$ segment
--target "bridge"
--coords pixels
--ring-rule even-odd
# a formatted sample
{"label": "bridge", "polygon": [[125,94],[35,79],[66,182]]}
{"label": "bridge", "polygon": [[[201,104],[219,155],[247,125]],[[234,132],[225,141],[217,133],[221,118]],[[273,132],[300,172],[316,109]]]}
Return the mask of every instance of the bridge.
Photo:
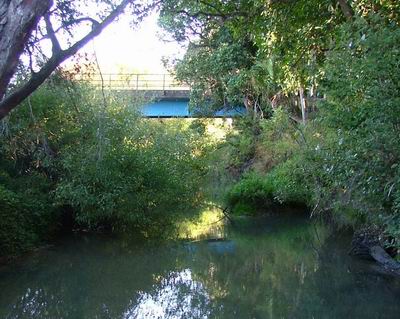
{"label": "bridge", "polygon": [[102,86],[106,89],[117,91],[131,91],[142,92],[144,96],[158,100],[169,100],[173,99],[188,100],[190,93],[190,86],[180,82],[171,74],[158,74],[136,73],[121,73],[117,74],[95,74],[89,81],[93,84],[98,87]]}
{"label": "bridge", "polygon": [[[189,106],[190,86],[184,83],[178,82],[173,75],[169,74],[120,73],[118,74],[97,74],[86,81],[90,82],[97,87],[102,87],[107,90],[120,91],[128,91],[139,92],[146,98],[152,101],[142,107],[142,112],[145,117],[154,118],[187,118],[198,117],[190,111]],[[244,109],[239,110],[219,111],[211,117],[230,117],[242,114]]]}

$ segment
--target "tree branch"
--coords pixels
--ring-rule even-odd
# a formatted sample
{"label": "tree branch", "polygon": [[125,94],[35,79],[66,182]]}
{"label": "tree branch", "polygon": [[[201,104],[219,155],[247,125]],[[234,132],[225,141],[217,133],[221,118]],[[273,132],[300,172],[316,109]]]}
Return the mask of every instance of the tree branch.
{"label": "tree branch", "polygon": [[68,49],[62,50],[53,55],[38,72],[31,76],[31,78],[23,85],[4,99],[0,101],[0,119],[4,118],[10,111],[23,101],[45,81],[58,66],[61,63],[73,55],[93,38],[100,34],[102,30],[117,18],[125,9],[132,0],[123,0],[103,21],[93,26],[92,30],[85,36],[70,47]]}
{"label": "tree branch", "polygon": [[83,22],[89,22],[93,25],[91,26],[98,25],[100,22],[90,17],[83,17],[81,18],[75,19],[70,21],[67,23],[65,23],[55,30],[55,33],[57,33],[61,30],[65,28],[71,27],[71,26],[79,24]]}
{"label": "tree branch", "polygon": [[47,34],[52,44],[52,51],[53,55],[57,55],[61,50],[62,52],[60,44],[56,36],[55,32],[51,23],[49,14],[45,14],[47,15],[44,15],[44,22],[45,20]]}

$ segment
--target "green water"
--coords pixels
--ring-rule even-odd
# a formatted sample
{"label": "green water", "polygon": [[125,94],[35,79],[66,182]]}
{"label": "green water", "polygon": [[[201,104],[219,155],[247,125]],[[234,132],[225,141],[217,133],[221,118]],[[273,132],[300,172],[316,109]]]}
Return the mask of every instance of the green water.
{"label": "green water", "polygon": [[347,255],[348,236],[333,237],[325,228],[311,225],[306,219],[287,216],[240,220],[235,227],[229,226],[213,230],[209,237],[222,237],[226,240],[204,240],[193,242],[171,242],[160,244],[139,244],[120,239],[111,239],[104,236],[77,235],[62,241],[52,248],[43,250],[6,267],[0,268],[0,318],[244,318],[400,318],[400,283],[398,279],[377,274],[371,264],[354,260]]}

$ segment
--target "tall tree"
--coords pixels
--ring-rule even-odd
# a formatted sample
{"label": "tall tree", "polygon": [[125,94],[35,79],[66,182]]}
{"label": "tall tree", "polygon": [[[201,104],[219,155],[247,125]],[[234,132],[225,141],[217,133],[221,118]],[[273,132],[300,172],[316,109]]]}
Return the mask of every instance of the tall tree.
{"label": "tall tree", "polygon": [[[73,55],[125,11],[129,9],[132,15],[133,23],[137,23],[155,3],[151,1],[121,0],[89,0],[85,1],[67,0],[7,0],[0,3],[0,119],[4,118],[9,112],[25,99],[42,84],[61,63]],[[13,81],[21,56],[25,52],[29,60],[28,76],[24,77],[21,85],[13,85]],[[51,45],[51,54],[46,53],[42,45],[47,42]],[[80,38],[75,35],[84,33]]]}
{"label": "tall tree", "polygon": [[[175,64],[178,77],[189,82],[192,86],[193,102],[200,98],[202,106],[205,100],[216,106],[237,105],[240,99],[248,109],[261,115],[279,100],[287,100],[288,96],[302,93],[315,82],[314,78],[318,73],[318,68],[339,24],[346,20],[337,3],[333,6],[331,0],[291,0],[287,1],[233,0],[218,2],[207,0],[164,0],[162,4],[160,23],[177,41],[190,41],[186,56]],[[305,106],[304,99],[301,97],[299,105]],[[305,109],[302,113],[305,120]]]}
{"label": "tall tree", "polygon": [[223,1],[201,0],[164,0],[161,5],[160,23],[177,41],[189,43],[187,52],[183,59],[173,62],[178,78],[189,83],[192,87],[192,103],[200,102],[195,107],[209,105],[212,111],[219,107],[244,103],[247,108],[262,115],[269,109],[279,105],[288,105],[293,112],[293,119],[305,123],[307,115],[307,97],[315,97],[317,87],[324,75],[322,68],[328,52],[337,39],[338,31],[343,24],[354,23],[355,16],[367,16],[372,12],[378,12],[392,21],[399,22],[400,2],[396,0],[291,0],[282,1],[272,0],[231,0]]}

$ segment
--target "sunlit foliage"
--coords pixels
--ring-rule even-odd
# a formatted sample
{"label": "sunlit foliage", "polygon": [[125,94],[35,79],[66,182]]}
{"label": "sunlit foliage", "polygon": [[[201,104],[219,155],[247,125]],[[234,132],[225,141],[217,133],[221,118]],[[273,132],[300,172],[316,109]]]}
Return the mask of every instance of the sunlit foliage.
{"label": "sunlit foliage", "polygon": [[37,244],[56,228],[63,227],[135,231],[146,236],[156,235],[173,226],[177,217],[202,200],[201,184],[207,171],[206,157],[213,142],[197,130],[191,128],[189,122],[146,120],[140,116],[139,107],[143,101],[140,97],[124,92],[112,94],[66,79],[62,72],[57,74],[32,97],[6,120],[1,123],[1,131],[0,204],[2,217],[0,223],[1,253],[14,253]]}

